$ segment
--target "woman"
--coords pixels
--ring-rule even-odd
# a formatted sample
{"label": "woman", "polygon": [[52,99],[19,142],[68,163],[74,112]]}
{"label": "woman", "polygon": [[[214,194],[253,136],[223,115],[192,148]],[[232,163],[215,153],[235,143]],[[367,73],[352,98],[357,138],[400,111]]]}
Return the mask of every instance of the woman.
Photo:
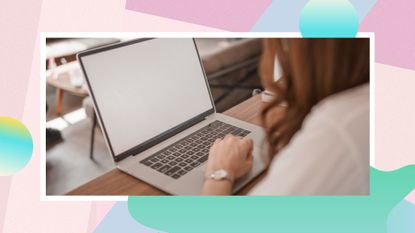
{"label": "woman", "polygon": [[[276,95],[272,102],[262,110],[262,118],[271,160],[266,176],[251,191],[250,195],[368,195],[369,189],[369,40],[364,38],[356,39],[265,39],[260,69],[262,84],[267,89],[273,91]],[[230,195],[234,179],[245,175],[252,168],[252,140],[227,135],[223,140],[218,139],[211,148],[205,177],[210,176],[214,171],[225,170],[232,179],[214,180],[206,178],[203,189],[203,195]],[[274,60],[277,56],[283,77],[277,82],[273,82]],[[282,116],[276,117],[282,105],[286,106]]]}

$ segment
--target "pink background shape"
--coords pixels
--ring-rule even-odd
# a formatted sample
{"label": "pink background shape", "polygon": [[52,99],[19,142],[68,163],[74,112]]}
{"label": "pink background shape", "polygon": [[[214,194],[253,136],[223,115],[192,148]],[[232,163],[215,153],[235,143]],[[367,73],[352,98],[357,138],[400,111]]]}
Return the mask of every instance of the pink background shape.
{"label": "pink background shape", "polygon": [[[40,54],[39,47],[35,46],[30,55],[33,62],[26,68],[30,73],[29,79],[27,85],[27,92],[25,96],[25,102],[23,110],[23,116],[21,120],[28,128],[32,134],[34,148],[32,159],[25,169],[14,175],[10,187],[4,226],[3,227],[3,232],[27,232],[29,228],[30,231],[36,233],[57,231],[56,226],[65,226],[60,231],[73,232],[85,232],[89,217],[91,202],[40,202],[40,140],[40,109],[39,105],[40,99],[40,78],[39,74],[40,60]],[[39,46],[39,38],[37,38],[32,41]]]}
{"label": "pink background shape", "polygon": [[9,191],[12,178],[10,177],[0,177],[0,205],[2,208],[0,211],[0,232],[2,228],[3,230],[5,216],[7,211],[7,203],[9,195]]}
{"label": "pink background shape", "polygon": [[201,0],[126,0],[126,7],[127,9],[136,11],[189,22],[195,23],[212,27],[220,28],[232,31],[248,31],[252,28],[268,6],[271,4],[271,0],[209,0],[207,1]]}
{"label": "pink background shape", "polygon": [[69,32],[142,32],[165,31],[222,31],[219,29],[198,25],[141,13],[125,10],[125,0],[98,1],[96,0],[43,0],[42,9],[39,24],[40,31],[54,31],[58,32],[62,31]]}
{"label": "pink background shape", "polygon": [[[32,60],[33,51],[35,44],[35,40],[27,40],[27,38],[36,38],[37,28],[41,5],[41,1],[32,1],[25,3],[25,7],[22,7],[22,2],[10,0],[1,1],[0,14],[0,27],[2,31],[0,38],[0,116],[9,116],[21,120],[24,110],[28,79],[30,74],[30,67]],[[13,176],[8,177],[0,177],[0,233],[4,227],[7,210]]]}
{"label": "pink background shape", "polygon": [[112,202],[93,202],[92,201],[90,214],[88,227],[87,232],[93,232],[98,225],[103,219],[110,210],[114,205],[116,203]]}
{"label": "pink background shape", "polygon": [[394,170],[410,164],[415,164],[415,71],[377,63],[376,68],[375,124],[375,167],[382,170]]}
{"label": "pink background shape", "polygon": [[406,197],[406,201],[407,200],[413,204],[415,205],[415,190],[414,190]]}
{"label": "pink background shape", "polygon": [[368,31],[375,32],[376,44],[376,62],[415,70],[415,24],[415,1],[411,0],[379,0],[376,4],[364,19],[360,25],[359,31]]}
{"label": "pink background shape", "polygon": [[30,66],[32,62],[33,48],[38,45],[35,42],[41,5],[43,1],[29,1],[25,2],[10,0],[2,0],[0,8],[0,26],[1,30],[0,43],[0,91],[1,95],[0,100],[0,116],[7,116],[19,119],[22,117],[26,93],[27,83],[30,73]]}

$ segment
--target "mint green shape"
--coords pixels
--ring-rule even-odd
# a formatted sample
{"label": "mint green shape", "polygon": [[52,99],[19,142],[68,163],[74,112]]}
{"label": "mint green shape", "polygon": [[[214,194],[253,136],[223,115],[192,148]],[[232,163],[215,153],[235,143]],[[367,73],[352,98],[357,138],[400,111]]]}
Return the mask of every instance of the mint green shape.
{"label": "mint green shape", "polygon": [[189,233],[236,232],[240,233],[265,232],[301,233],[305,232],[335,233],[384,233],[387,229],[386,225],[388,213],[398,203],[415,187],[415,166],[411,165],[392,172],[384,172],[371,167],[371,195],[367,196],[269,196],[265,197],[257,196],[199,197],[170,196],[166,197],[152,196],[131,196],[128,200],[129,211],[133,218],[146,226],[172,233]]}
{"label": "mint green shape", "polygon": [[303,9],[300,15],[300,30],[304,38],[305,37],[355,37],[358,31],[359,20],[357,12],[351,3],[347,0],[310,0]]}

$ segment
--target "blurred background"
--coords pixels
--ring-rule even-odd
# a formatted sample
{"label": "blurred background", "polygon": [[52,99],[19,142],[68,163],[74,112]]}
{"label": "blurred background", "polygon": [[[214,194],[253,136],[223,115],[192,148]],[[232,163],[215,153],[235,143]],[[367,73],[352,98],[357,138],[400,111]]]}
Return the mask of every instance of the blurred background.
{"label": "blurred background", "polygon": [[[47,38],[46,43],[46,104],[46,139],[47,143],[46,154],[46,189],[47,195],[61,195],[101,175],[115,167],[105,144],[104,138],[95,117],[93,104],[90,98],[78,63],[76,59],[76,54],[85,50],[126,40],[125,38]],[[261,88],[260,82],[257,70],[262,47],[261,39],[251,38],[244,39],[232,38],[197,38],[196,42],[218,112],[222,112],[234,106],[252,96],[253,91]]]}

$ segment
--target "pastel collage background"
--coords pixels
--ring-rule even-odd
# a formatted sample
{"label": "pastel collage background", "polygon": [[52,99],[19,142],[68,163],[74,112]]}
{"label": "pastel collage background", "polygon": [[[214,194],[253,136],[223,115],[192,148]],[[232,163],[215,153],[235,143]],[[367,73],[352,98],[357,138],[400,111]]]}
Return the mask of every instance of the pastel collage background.
{"label": "pastel collage background", "polygon": [[[30,131],[33,142],[33,157],[23,170],[11,176],[0,176],[0,232],[159,232],[143,225],[169,232],[235,232],[238,221],[227,221],[215,226],[208,225],[203,215],[188,226],[179,220],[187,213],[171,218],[159,214],[167,209],[204,202],[199,211],[209,212],[205,205],[218,205],[231,210],[222,214],[234,214],[239,221],[249,218],[251,222],[239,225],[246,228],[237,232],[272,232],[277,229],[293,232],[305,232],[297,225],[303,225],[308,231],[335,232],[415,232],[415,190],[408,194],[415,186],[415,175],[413,167],[404,167],[415,164],[415,57],[415,32],[412,28],[415,21],[415,2],[407,0],[349,1],[357,13],[358,31],[375,33],[375,101],[375,147],[376,155],[371,174],[371,196],[366,198],[349,197],[335,198],[262,198],[246,198],[241,201],[247,203],[240,207],[240,198],[191,198],[185,199],[176,197],[158,198],[130,198],[128,202],[40,202],[40,195],[40,96],[40,82],[44,81],[40,74],[40,32],[89,32],[188,31],[253,31],[295,32],[300,30],[301,12],[309,1],[305,0],[292,1],[270,0],[251,1],[247,0],[234,1],[158,0],[151,1],[133,0],[100,1],[96,0],[54,0],[22,1],[2,0],[0,8],[0,116],[12,117],[21,121]],[[329,0],[310,0],[319,2],[322,16],[327,11]],[[275,219],[285,220],[285,224],[276,225]],[[346,0],[332,0],[344,5]],[[323,210],[319,213],[314,212],[316,208]],[[187,206],[189,212],[195,210]],[[362,213],[354,217],[355,212]]]}

